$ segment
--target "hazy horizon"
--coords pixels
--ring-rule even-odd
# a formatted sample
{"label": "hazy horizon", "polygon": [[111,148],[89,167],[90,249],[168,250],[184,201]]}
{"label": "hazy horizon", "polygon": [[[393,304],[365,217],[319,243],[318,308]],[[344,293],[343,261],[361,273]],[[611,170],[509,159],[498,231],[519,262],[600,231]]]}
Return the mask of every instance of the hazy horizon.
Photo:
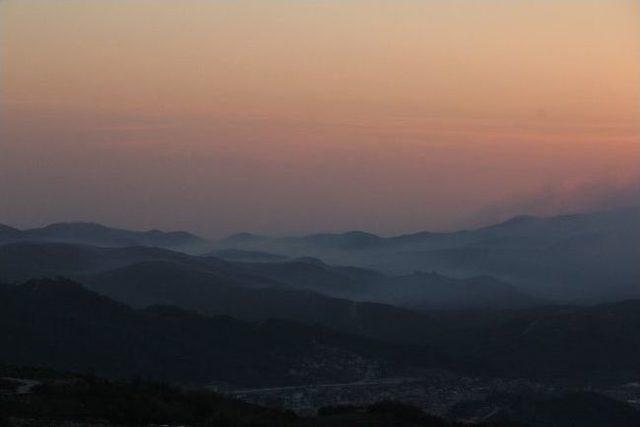
{"label": "hazy horizon", "polygon": [[171,232],[186,232],[210,240],[215,240],[222,239],[242,234],[249,234],[258,235],[275,238],[292,237],[302,237],[317,234],[337,234],[353,232],[361,232],[376,235],[380,237],[396,237],[404,235],[418,234],[423,232],[446,233],[453,233],[461,231],[471,231],[500,224],[519,217],[528,216],[536,218],[548,218],[565,215],[586,215],[603,213],[608,212],[618,212],[629,209],[640,209],[640,205],[624,205],[609,209],[580,211],[569,211],[553,215],[539,215],[519,214],[508,216],[502,219],[474,225],[469,227],[455,228],[438,230],[426,229],[422,229],[408,230],[404,232],[394,233],[377,233],[370,230],[362,229],[319,229],[298,233],[293,232],[291,233],[284,232],[280,233],[255,233],[244,230],[239,230],[220,235],[205,235],[189,229],[160,229],[156,227],[146,226],[129,228],[112,224],[81,220],[71,221],[67,220],[63,221],[47,222],[24,227],[19,226],[6,223],[0,221],[0,225],[8,226],[22,231],[41,228],[53,225],[70,224],[92,224],[102,226],[109,228],[140,232],[154,231]]}
{"label": "hazy horizon", "polygon": [[637,109],[640,92],[640,16],[637,2],[627,0],[546,2],[399,1],[299,2],[291,0],[255,1],[151,1],[105,2],[96,0],[22,1],[0,1],[0,223],[23,228],[67,221],[90,221],[121,228],[183,230],[214,238],[238,232],[282,235],[359,230],[388,235],[419,231],[445,231],[491,224],[519,214],[548,215],[604,209],[640,203],[640,122]]}

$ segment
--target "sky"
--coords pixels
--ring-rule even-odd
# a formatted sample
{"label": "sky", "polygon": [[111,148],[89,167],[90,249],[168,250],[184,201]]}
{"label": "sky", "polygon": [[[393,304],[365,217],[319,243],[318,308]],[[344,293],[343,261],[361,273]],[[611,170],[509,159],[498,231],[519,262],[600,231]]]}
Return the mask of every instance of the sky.
{"label": "sky", "polygon": [[26,228],[61,221],[94,221],[118,227],[184,229],[215,237],[242,231],[273,234],[293,234],[360,229],[383,234],[476,227],[523,213],[541,215],[612,208],[640,202],[640,2],[628,0],[61,0],[0,0],[0,223]]}

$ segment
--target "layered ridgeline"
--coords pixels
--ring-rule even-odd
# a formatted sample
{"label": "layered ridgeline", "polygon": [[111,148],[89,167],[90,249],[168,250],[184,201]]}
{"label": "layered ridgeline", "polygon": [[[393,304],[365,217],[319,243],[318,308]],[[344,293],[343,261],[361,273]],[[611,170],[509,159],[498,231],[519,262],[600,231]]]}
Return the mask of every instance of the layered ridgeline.
{"label": "layered ridgeline", "polygon": [[[640,302],[517,314],[476,327],[474,334],[455,334],[455,329],[437,344],[451,353],[453,360],[432,346],[398,345],[285,321],[245,322],[226,317],[212,317],[164,305],[135,310],[65,280],[38,280],[19,285],[0,285],[0,421],[6,425],[61,425],[65,422],[124,425],[172,424],[202,426],[234,425],[331,426],[463,426],[403,404],[385,402],[371,405],[321,408],[314,417],[304,417],[279,409],[267,409],[204,391],[203,386],[271,390],[297,387],[313,390],[322,385],[339,386],[385,383],[385,378],[419,378],[422,373],[440,370],[541,377],[554,380],[599,381],[618,373],[618,381],[640,376],[637,361],[640,357]],[[446,419],[472,421],[478,426],[581,427],[635,427],[640,421],[640,412],[629,404],[594,392],[575,391],[555,387],[552,392],[534,387],[503,392],[479,392],[476,398],[461,397],[444,412]],[[187,386],[185,390],[146,382],[151,379]],[[462,356],[483,363],[464,365],[454,358]],[[87,373],[83,375],[53,374],[49,369]],[[366,402],[372,396],[362,396],[355,401]],[[428,387],[440,387],[448,388],[435,382]],[[96,375],[107,377],[112,381],[100,380]]]}
{"label": "layered ridgeline", "polygon": [[354,382],[378,372],[406,374],[408,367],[431,367],[446,363],[437,352],[426,347],[392,345],[328,330],[280,320],[249,323],[227,317],[206,316],[172,306],[154,306],[136,310],[90,291],[70,280],[33,280],[21,285],[4,285],[0,287],[1,363],[13,365],[43,366],[50,368],[80,372],[94,372],[108,377],[129,378],[136,376],[158,380],[191,384],[223,383],[232,386],[288,386],[301,384]]}
{"label": "layered ridgeline", "polygon": [[[260,321],[275,318],[322,326],[343,332],[403,343],[424,343],[427,338],[447,334],[443,326],[447,323],[426,312],[420,313],[401,307],[372,302],[352,300],[330,296],[333,292],[352,293],[360,288],[378,290],[393,286],[384,275],[366,270],[337,268],[305,260],[276,264],[258,264],[232,263],[209,257],[195,257],[158,248],[106,248],[56,243],[15,243],[0,246],[0,276],[13,283],[18,283],[32,278],[61,276],[73,278],[93,290],[135,308],[143,308],[153,305],[174,305],[208,315],[225,315],[248,321]],[[433,301],[428,280],[423,287],[422,299],[416,298],[412,304],[426,300]],[[299,279],[301,270],[307,280]],[[438,276],[438,282],[448,283]],[[374,283],[371,278],[383,280]]]}
{"label": "layered ridgeline", "polygon": [[[0,247],[0,279],[8,283],[19,283],[35,278],[64,276],[73,279],[93,291],[138,310],[145,310],[150,306],[174,306],[205,316],[230,316],[243,322],[261,322],[271,319],[281,319],[310,327],[319,327],[380,342],[431,348],[450,363],[446,366],[504,375],[584,377],[588,375],[625,378],[636,373],[638,322],[636,301],[630,301],[590,307],[550,306],[548,300],[533,297],[508,283],[487,275],[456,278],[433,272],[420,272],[396,274],[365,268],[330,265],[316,258],[270,254],[262,249],[216,249],[215,255],[197,256],[153,246],[106,246],[16,238],[22,231],[3,226],[0,232],[4,239]],[[550,229],[566,237],[565,242],[584,241],[586,230],[598,230],[599,241],[613,240],[601,246],[578,245],[569,251],[585,261],[584,255],[609,257],[600,253],[616,241],[628,264],[619,277],[632,277],[635,265],[628,257],[637,247],[629,239],[635,236],[633,209],[583,216],[545,219],[521,218],[493,227],[460,234],[459,241],[470,245],[503,239],[505,247],[524,247],[534,241],[547,241]],[[335,245],[335,235],[312,236],[313,246],[343,251],[344,257],[377,254],[382,263],[388,260],[407,259],[406,245],[431,239],[430,234],[384,238],[356,233],[340,236],[341,244]],[[617,271],[613,268],[609,273],[612,279],[599,285],[616,291],[621,289],[613,279]],[[274,240],[243,235],[230,240],[248,242]],[[604,268],[594,260],[584,270]],[[612,347],[622,350],[612,358],[607,352]],[[584,292],[593,291],[590,281],[585,281]],[[541,271],[548,275],[554,269],[546,265]],[[466,235],[484,235],[486,239],[470,238]],[[631,294],[638,282],[626,288]],[[475,311],[440,311],[444,309]]]}
{"label": "layered ridgeline", "polygon": [[[0,363],[39,366],[79,372],[92,372],[114,379],[134,376],[190,385],[216,384],[239,388],[366,384],[389,378],[428,378],[427,372],[445,372],[463,378],[519,378],[536,383],[570,384],[574,386],[627,383],[640,376],[640,301],[634,300],[588,306],[558,305],[530,296],[504,281],[485,275],[455,278],[432,272],[396,274],[364,268],[331,265],[317,258],[275,255],[259,250],[233,249],[197,256],[153,246],[109,247],[65,242],[7,239],[0,246],[0,276],[6,283],[0,289]],[[638,412],[624,403],[588,393],[560,394],[480,393],[477,399],[462,401],[450,408],[450,418],[473,420],[516,420],[524,425],[569,426],[577,420],[584,426],[634,425]],[[372,415],[377,407],[328,409],[317,419],[290,418],[295,424],[324,421],[386,425],[396,412]],[[402,407],[393,409],[412,413],[406,425],[418,425],[425,415]],[[2,228],[3,235],[17,233],[11,228]],[[39,279],[60,276],[74,279]]]}
{"label": "layered ridgeline", "polygon": [[0,280],[18,282],[33,278],[63,276],[77,279],[97,290],[124,302],[136,305],[177,302],[176,298],[192,298],[196,301],[205,301],[209,296],[220,301],[227,298],[230,305],[235,297],[241,304],[243,300],[258,298],[292,299],[310,301],[325,301],[328,297],[391,304],[412,309],[519,308],[535,306],[543,302],[524,293],[507,283],[488,276],[479,276],[466,279],[456,279],[433,273],[415,273],[410,275],[394,276],[361,268],[332,266],[315,259],[295,259],[269,263],[229,261],[210,256],[195,256],[159,248],[145,247],[108,248],[65,243],[33,242],[19,242],[0,245]]}
{"label": "layered ridgeline", "polygon": [[518,285],[522,290],[539,296],[571,300],[588,300],[617,299],[640,296],[640,269],[636,260],[640,258],[640,208],[628,208],[602,212],[548,217],[519,216],[494,226],[448,233],[423,232],[391,237],[383,237],[363,232],[351,232],[339,234],[319,234],[300,237],[275,238],[248,234],[238,234],[217,242],[219,248],[265,252],[283,256],[312,256],[329,263],[352,265],[397,273],[434,270],[457,277],[467,277],[471,275],[492,275]]}
{"label": "layered ridgeline", "polygon": [[[503,312],[445,312],[428,315],[381,305],[359,306],[335,299],[334,305],[305,306],[296,320],[272,320],[250,322],[205,314],[205,310],[193,311],[166,305],[134,309],[92,292],[75,283],[64,280],[39,280],[20,285],[5,285],[1,288],[0,315],[2,353],[0,363],[41,365],[84,372],[91,368],[110,376],[142,375],[165,380],[192,382],[216,381],[235,384],[261,385],[360,381],[375,373],[415,375],[423,368],[436,368],[473,374],[522,377],[545,381],[565,380],[580,383],[596,381],[629,381],[640,374],[640,300],[586,307],[555,307]],[[261,310],[259,300],[248,300],[246,310]]]}
{"label": "layered ridgeline", "polygon": [[[0,244],[23,242],[50,242],[78,244],[103,247],[120,247],[143,246],[169,249],[249,264],[282,263],[293,260],[308,261],[305,265],[298,265],[299,272],[285,267],[284,276],[276,267],[264,274],[278,279],[295,277],[297,286],[303,285],[317,291],[316,281],[308,279],[306,270],[315,259],[331,265],[349,265],[385,273],[394,276],[405,276],[402,282],[410,288],[428,281],[424,272],[436,271],[443,275],[458,279],[480,276],[487,282],[483,286],[479,278],[461,284],[439,279],[431,281],[433,301],[417,299],[412,289],[396,292],[387,287],[379,290],[358,287],[365,276],[351,277],[349,286],[332,279],[337,285],[324,286],[323,291],[332,296],[398,303],[409,302],[428,308],[450,308],[458,305],[456,289],[466,294],[462,300],[506,306],[527,306],[526,296],[552,300],[592,302],[640,297],[640,268],[636,261],[640,256],[640,211],[637,207],[610,211],[543,218],[527,216],[516,217],[502,223],[484,228],[447,233],[422,232],[392,237],[384,237],[357,231],[338,234],[317,234],[299,237],[272,237],[241,233],[214,243],[186,232],[136,231],[117,229],[89,223],[61,223],[35,229],[22,230],[0,225]],[[370,276],[365,279],[368,285],[377,279]],[[341,275],[348,273],[344,268]]]}

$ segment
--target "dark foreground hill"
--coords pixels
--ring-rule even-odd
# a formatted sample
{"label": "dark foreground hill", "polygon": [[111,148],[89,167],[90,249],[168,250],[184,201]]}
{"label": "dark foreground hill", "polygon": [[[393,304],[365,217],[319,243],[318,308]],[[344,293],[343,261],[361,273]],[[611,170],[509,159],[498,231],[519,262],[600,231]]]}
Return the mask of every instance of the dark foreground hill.
{"label": "dark foreground hill", "polygon": [[[277,318],[398,344],[427,345],[454,356],[462,366],[475,366],[492,374],[503,375],[561,377],[624,376],[640,374],[640,319],[640,303],[636,301],[590,307],[545,307],[523,310],[444,312],[431,310],[420,312],[389,305],[334,298],[304,289],[312,286],[322,290],[332,286],[362,286],[366,278],[386,276],[367,270],[339,267],[303,260],[281,264],[232,263],[209,257],[196,257],[163,249],[143,247],[123,248],[107,248],[55,243],[16,243],[0,246],[0,276],[16,279],[31,277],[65,275],[80,280],[91,288],[118,301],[141,309],[151,305],[172,305],[210,315],[226,315],[248,321],[262,321]],[[473,280],[451,280],[441,275],[416,274],[397,279],[401,284],[386,296],[406,298],[422,291],[424,275],[428,284],[438,283],[439,290],[465,286],[467,293],[480,302]],[[483,277],[484,286],[501,287],[501,282]],[[286,279],[290,270],[294,279]]]}
{"label": "dark foreground hill", "polygon": [[560,307],[513,313],[492,326],[485,326],[483,332],[473,338],[475,344],[468,350],[471,355],[481,359],[498,370],[517,372],[522,376],[554,378],[585,378],[591,381],[596,381],[601,378],[637,378],[640,372],[640,300],[631,300],[623,302],[597,305],[589,307]]}
{"label": "dark foreground hill", "polygon": [[443,363],[436,352],[425,348],[396,346],[284,321],[271,321],[251,324],[225,317],[207,317],[173,307],[153,307],[143,310],[135,310],[89,291],[78,284],[62,280],[39,280],[18,286],[4,285],[0,289],[0,363],[23,364],[83,372],[92,371],[110,377],[126,377],[134,375],[173,382],[196,383],[216,382],[248,386],[284,385],[358,381],[373,370],[399,372],[410,366],[435,366]]}
{"label": "dark foreground hill", "polygon": [[[183,390],[167,385],[136,380],[124,382],[112,382],[89,375],[66,375],[61,378],[40,378],[36,387],[27,395],[0,395],[0,427],[27,425],[37,427],[70,425],[89,426],[94,425],[113,426],[184,425],[199,427],[225,427],[276,426],[287,427],[392,426],[403,427],[461,427],[464,425],[426,414],[418,409],[411,406],[388,402],[359,407],[324,408],[315,417],[301,417],[284,410],[263,407],[228,398],[212,392],[200,390]],[[490,423],[494,427],[517,426],[509,422]],[[490,424],[478,424],[478,427],[489,427]]]}
{"label": "dark foreground hill", "polygon": [[[634,301],[583,308],[573,307],[542,309],[522,312],[494,313],[488,318],[476,313],[441,313],[440,324],[450,326],[441,337],[432,341],[433,347],[392,344],[284,321],[273,320],[259,323],[248,323],[225,317],[208,317],[173,307],[153,307],[143,310],[135,310],[89,291],[75,283],[63,280],[39,280],[20,285],[2,285],[0,289],[0,364],[28,365],[80,372],[92,372],[112,378],[130,378],[135,376],[177,383],[199,385],[210,383],[252,387],[345,383],[385,376],[419,375],[424,368],[460,369],[460,358],[477,362],[461,368],[486,374],[525,376],[553,381],[573,379],[576,384],[603,381],[627,382],[639,375],[640,345],[640,301]],[[461,418],[515,420],[531,426],[573,426],[572,421],[581,420],[579,426],[635,426],[637,413],[627,405],[591,394],[541,396],[496,396],[457,407],[452,415]],[[441,425],[408,407],[384,406],[327,410],[319,419],[295,419],[296,425],[380,425],[397,420],[398,425]],[[132,411],[143,407],[134,399],[129,402],[110,402],[110,409]],[[62,403],[54,399],[56,403],[42,404],[54,412],[59,408],[86,408],[87,404]],[[89,395],[85,387],[82,392],[74,391],[76,398]],[[181,410],[169,405],[172,414],[182,414]]]}
{"label": "dark foreground hill", "polygon": [[[18,393],[4,389],[0,390],[0,427],[35,426],[120,426],[179,425],[198,427],[244,427],[255,426],[308,427],[368,427],[372,426],[421,427],[462,427],[470,424],[456,422],[427,414],[412,406],[390,401],[385,401],[365,406],[337,406],[320,408],[316,415],[305,417],[274,407],[268,408],[244,402],[201,389],[181,389],[174,386],[135,379],[124,381],[110,381],[91,375],[63,374],[39,369],[0,367],[0,375],[21,375],[8,381],[19,383],[26,381],[34,385],[24,392]],[[546,397],[524,394],[492,395],[481,401],[468,401],[455,406],[449,414],[454,418],[473,419],[476,427],[636,427],[640,420],[640,413],[628,405],[594,393],[560,393],[556,396]]]}
{"label": "dark foreground hill", "polygon": [[[582,383],[615,380],[630,381],[640,374],[640,300],[586,307],[552,307],[520,311],[486,312],[440,312],[427,315],[386,306],[329,299],[312,300],[300,308],[296,307],[298,293],[294,293],[289,314],[296,312],[306,325],[286,320],[266,320],[250,323],[226,317],[209,317],[173,307],[159,306],[135,310],[89,291],[72,282],[44,280],[17,286],[0,287],[0,343],[2,362],[25,363],[79,371],[95,368],[106,375],[128,375],[136,373],[153,378],[187,382],[217,381],[242,384],[288,384],[357,380],[370,370],[423,367],[437,367],[498,376],[518,376],[552,381],[563,379]],[[268,297],[251,301],[256,312],[277,314]],[[237,307],[247,315],[252,306],[236,300]]]}

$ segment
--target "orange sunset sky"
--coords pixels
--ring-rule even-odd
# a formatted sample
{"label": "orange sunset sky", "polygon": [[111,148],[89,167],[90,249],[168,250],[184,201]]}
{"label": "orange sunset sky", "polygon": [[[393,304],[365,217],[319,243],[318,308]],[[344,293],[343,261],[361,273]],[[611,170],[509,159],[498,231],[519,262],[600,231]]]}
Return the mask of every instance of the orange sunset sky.
{"label": "orange sunset sky", "polygon": [[0,5],[0,223],[26,227],[57,221],[86,220],[124,227],[186,229],[214,237],[238,231],[280,234],[361,229],[383,234],[477,226],[522,213],[543,214],[608,208],[638,202],[640,167],[640,2],[623,0],[123,0],[1,0]]}

